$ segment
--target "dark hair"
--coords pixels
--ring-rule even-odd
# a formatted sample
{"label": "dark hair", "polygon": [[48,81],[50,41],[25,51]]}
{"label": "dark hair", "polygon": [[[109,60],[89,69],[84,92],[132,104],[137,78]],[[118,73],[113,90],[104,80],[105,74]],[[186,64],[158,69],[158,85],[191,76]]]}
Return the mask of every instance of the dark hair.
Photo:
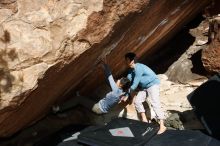
{"label": "dark hair", "polygon": [[125,59],[129,59],[129,61],[133,61],[133,59],[135,63],[136,61],[137,63],[136,54],[132,52],[129,52],[125,54]]}
{"label": "dark hair", "polygon": [[124,77],[123,77],[120,79],[120,83],[122,86],[123,91],[125,91],[129,89],[131,84],[130,80],[128,78]]}

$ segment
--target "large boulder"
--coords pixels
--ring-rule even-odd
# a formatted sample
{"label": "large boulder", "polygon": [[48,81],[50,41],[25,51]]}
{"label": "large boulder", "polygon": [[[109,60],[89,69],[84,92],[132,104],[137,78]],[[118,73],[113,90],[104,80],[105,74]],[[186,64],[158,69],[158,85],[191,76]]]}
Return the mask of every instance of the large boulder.
{"label": "large boulder", "polygon": [[55,102],[64,100],[63,95],[78,90],[83,93],[91,91],[99,85],[103,80],[99,78],[100,72],[97,66],[99,58],[108,55],[107,57],[115,75],[120,75],[125,69],[123,62],[123,56],[128,51],[135,51],[139,56],[148,55],[170,38],[187,22],[203,9],[209,2],[209,0],[198,1],[196,0],[178,0],[174,1],[166,0],[141,0],[129,1],[105,0],[101,1],[97,0],[86,0],[82,1],[78,0],[40,0],[36,1],[22,0],[4,0],[0,2],[0,89],[0,137],[10,136],[21,129],[35,122],[44,116]]}

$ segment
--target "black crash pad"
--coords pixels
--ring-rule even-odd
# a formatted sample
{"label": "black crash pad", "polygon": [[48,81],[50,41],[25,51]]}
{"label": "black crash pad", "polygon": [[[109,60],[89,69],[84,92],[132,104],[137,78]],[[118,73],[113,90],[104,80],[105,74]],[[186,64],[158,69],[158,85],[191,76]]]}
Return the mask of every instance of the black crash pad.
{"label": "black crash pad", "polygon": [[[197,131],[191,130],[168,130],[162,134],[153,136],[153,137],[144,143],[143,146],[220,146],[220,141],[209,136],[200,131],[196,130]],[[76,140],[69,140],[71,141],[66,141],[61,143],[58,145],[56,146],[88,146],[88,145],[76,142],[78,141]],[[90,142],[89,146],[98,146],[101,144],[98,142],[91,144]],[[121,143],[119,144],[113,143],[116,144],[111,146],[128,146]],[[111,140],[114,141],[114,139]],[[136,145],[135,143],[134,146]]]}
{"label": "black crash pad", "polygon": [[[70,140],[71,141],[62,142],[59,146],[220,146],[220,141],[198,130],[168,130],[163,133],[164,134],[156,135],[158,128],[158,124],[149,124],[138,121],[127,119],[119,118],[113,120],[104,126],[92,126],[88,127],[81,131],[79,135],[78,134],[78,139]],[[113,129],[115,130],[112,135],[110,131]],[[131,130],[128,133],[128,127]],[[126,127],[125,131],[122,130]],[[133,138],[130,132],[132,132]],[[117,135],[118,136],[113,136],[113,135]]]}
{"label": "black crash pad", "polygon": [[92,146],[142,146],[148,142],[153,136],[155,136],[159,128],[159,125],[155,123],[150,123],[150,124],[134,120],[122,118],[116,118],[111,121],[105,126],[92,128],[83,130],[79,136],[78,137],[78,141],[81,143],[86,144]]}
{"label": "black crash pad", "polygon": [[78,143],[77,140],[68,140],[70,141],[65,141],[58,144],[57,146],[85,146],[85,145]]}
{"label": "black crash pad", "polygon": [[220,141],[217,140],[205,134],[200,131],[186,130],[168,130],[162,134],[154,136],[145,146],[220,146]]}

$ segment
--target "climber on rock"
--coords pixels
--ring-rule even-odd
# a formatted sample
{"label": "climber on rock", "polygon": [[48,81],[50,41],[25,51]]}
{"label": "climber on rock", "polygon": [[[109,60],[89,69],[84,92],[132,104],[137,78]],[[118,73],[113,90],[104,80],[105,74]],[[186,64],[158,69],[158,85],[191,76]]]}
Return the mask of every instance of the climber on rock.
{"label": "climber on rock", "polygon": [[69,100],[61,105],[57,106],[53,106],[52,110],[56,113],[57,112],[61,112],[65,110],[69,109],[79,104],[85,107],[90,110],[91,110],[97,114],[101,114],[108,113],[112,107],[113,107],[121,101],[121,97],[124,97],[130,87],[130,81],[128,78],[124,77],[116,81],[114,79],[111,73],[111,71],[108,65],[107,64],[106,58],[105,58],[101,60],[101,65],[104,71],[105,75],[105,76],[107,79],[111,88],[111,91],[110,91],[101,99],[96,103],[92,100],[90,98],[79,96],[74,97]]}

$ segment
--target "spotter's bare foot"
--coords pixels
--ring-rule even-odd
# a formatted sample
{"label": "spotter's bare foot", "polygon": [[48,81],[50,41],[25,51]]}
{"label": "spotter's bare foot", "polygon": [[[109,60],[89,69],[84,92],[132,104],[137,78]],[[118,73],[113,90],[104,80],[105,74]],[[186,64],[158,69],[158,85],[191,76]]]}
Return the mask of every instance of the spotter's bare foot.
{"label": "spotter's bare foot", "polygon": [[157,134],[161,134],[165,132],[167,128],[164,126],[160,126],[160,128],[158,132],[157,133]]}

